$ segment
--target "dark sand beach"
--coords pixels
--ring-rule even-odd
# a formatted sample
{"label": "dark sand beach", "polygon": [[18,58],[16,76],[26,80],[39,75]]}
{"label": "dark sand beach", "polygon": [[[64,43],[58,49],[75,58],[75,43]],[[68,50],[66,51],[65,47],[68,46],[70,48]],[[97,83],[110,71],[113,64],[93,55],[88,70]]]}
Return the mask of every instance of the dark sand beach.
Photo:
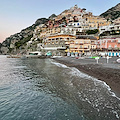
{"label": "dark sand beach", "polygon": [[115,57],[109,59],[109,63],[105,62],[108,60],[105,58],[100,58],[99,61],[98,65],[95,59],[87,58],[83,58],[79,59],[68,57],[62,57],[60,58],[55,58],[56,61],[60,63],[64,64],[70,67],[75,67],[82,72],[83,72],[98,79],[99,80],[101,80],[107,83],[107,85],[109,85],[112,91],[119,97],[120,97],[120,64],[119,64],[115,62],[115,61],[119,58]]}

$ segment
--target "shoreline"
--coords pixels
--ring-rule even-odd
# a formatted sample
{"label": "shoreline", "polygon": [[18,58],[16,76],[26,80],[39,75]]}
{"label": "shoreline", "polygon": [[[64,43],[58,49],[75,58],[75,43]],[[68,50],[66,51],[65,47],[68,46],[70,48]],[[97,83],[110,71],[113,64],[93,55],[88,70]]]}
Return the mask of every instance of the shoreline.
{"label": "shoreline", "polygon": [[64,57],[60,58],[55,58],[54,60],[60,63],[67,65],[69,67],[74,67],[78,69],[80,71],[84,73],[88,74],[88,75],[98,79],[99,80],[103,81],[110,87],[112,92],[114,92],[119,98],[120,96],[120,64],[114,63],[114,61],[118,58],[111,58],[110,62],[107,64],[106,62],[105,64],[106,60],[107,59],[101,58],[100,57],[100,62],[97,64],[95,59],[77,59],[69,57]]}

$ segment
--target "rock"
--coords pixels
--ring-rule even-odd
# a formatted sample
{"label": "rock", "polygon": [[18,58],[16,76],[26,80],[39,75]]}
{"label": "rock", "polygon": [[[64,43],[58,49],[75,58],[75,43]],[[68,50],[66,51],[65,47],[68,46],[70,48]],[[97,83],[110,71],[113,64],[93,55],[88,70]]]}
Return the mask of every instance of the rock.
{"label": "rock", "polygon": [[53,14],[50,16],[49,17],[50,20],[56,17],[58,17],[54,14]]}
{"label": "rock", "polygon": [[8,54],[9,52],[9,51],[8,47],[1,47],[1,50],[2,54]]}
{"label": "rock", "polygon": [[38,25],[47,23],[49,20],[45,18],[39,18],[41,19],[37,19],[35,23],[36,27]]}
{"label": "rock", "polygon": [[114,7],[111,8],[105,12],[100,15],[101,17],[105,17],[104,18],[113,20],[118,18],[119,16],[120,18],[120,3],[118,4]]}

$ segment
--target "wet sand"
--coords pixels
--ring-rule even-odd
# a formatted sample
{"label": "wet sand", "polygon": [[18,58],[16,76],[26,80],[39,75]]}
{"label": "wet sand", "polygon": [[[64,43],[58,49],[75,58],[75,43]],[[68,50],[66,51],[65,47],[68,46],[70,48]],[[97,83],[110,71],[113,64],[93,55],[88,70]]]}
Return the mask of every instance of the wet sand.
{"label": "wet sand", "polygon": [[119,58],[115,57],[109,59],[109,63],[108,64],[106,58],[100,58],[99,61],[98,65],[95,59],[87,58],[78,59],[69,57],[62,57],[60,58],[55,58],[56,61],[60,63],[64,64],[70,67],[75,67],[82,72],[83,72],[98,79],[99,80],[103,81],[107,83],[107,85],[109,85],[112,91],[119,97],[120,97],[120,64],[119,64],[114,61]]}

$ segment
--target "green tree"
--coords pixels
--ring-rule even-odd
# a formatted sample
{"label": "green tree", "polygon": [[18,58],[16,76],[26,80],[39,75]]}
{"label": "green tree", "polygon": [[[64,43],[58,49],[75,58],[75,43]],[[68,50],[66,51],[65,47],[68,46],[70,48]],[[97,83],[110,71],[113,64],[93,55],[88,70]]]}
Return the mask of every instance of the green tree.
{"label": "green tree", "polygon": [[29,35],[28,37],[23,38],[23,39],[18,41],[18,42],[15,43],[15,45],[17,49],[22,46],[27,42],[31,40],[30,39],[34,36],[33,35]]}
{"label": "green tree", "polygon": [[94,34],[98,33],[98,29],[93,29],[95,30],[88,30],[85,32],[89,35],[90,34]]}

